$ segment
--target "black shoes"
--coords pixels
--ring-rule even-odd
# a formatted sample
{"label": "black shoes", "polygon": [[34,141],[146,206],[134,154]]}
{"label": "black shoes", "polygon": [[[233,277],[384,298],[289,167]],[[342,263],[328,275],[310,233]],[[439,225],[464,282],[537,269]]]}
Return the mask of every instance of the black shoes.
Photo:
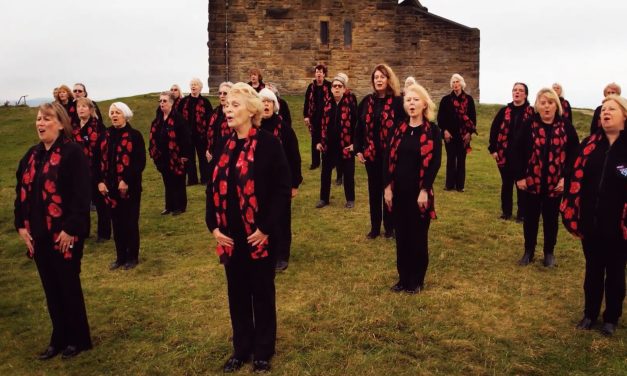
{"label": "black shoes", "polygon": [[397,283],[389,288],[393,292],[400,292],[404,290],[404,288],[400,280]]}
{"label": "black shoes", "polygon": [[327,202],[323,200],[320,200],[316,203],[315,208],[322,208],[328,205],[328,202]]}
{"label": "black shoes", "polygon": [[223,372],[226,373],[232,373],[238,370],[244,365],[245,361],[236,358],[232,356],[227,360],[223,366]]}
{"label": "black shoes", "polygon": [[418,285],[414,288],[408,288],[410,287],[404,288],[404,292],[405,292],[409,294],[417,294],[421,292],[424,288],[424,286],[422,285]]}
{"label": "black shoes", "polygon": [[107,238],[98,236],[96,240],[96,243],[103,243],[111,239],[109,238],[111,237]]}
{"label": "black shoes", "polygon": [[52,346],[49,346],[46,350],[38,355],[38,359],[41,360],[47,360],[52,358],[56,356],[59,352],[60,351],[56,348]]}
{"label": "black shoes", "polygon": [[171,213],[171,211],[167,209],[165,209],[159,214],[162,215],[167,215]]}
{"label": "black shoes", "polygon": [[138,264],[138,260],[130,260],[132,261],[127,261],[124,265],[124,269],[127,270],[129,270],[135,268]]}
{"label": "black shoes", "polygon": [[62,359],[67,359],[72,358],[79,354],[81,351],[77,346],[69,345],[62,353]]}
{"label": "black shoes", "polygon": [[544,257],[543,265],[548,268],[551,268],[556,266],[555,260],[555,256],[552,254],[545,254]]}
{"label": "black shoes", "polygon": [[594,326],[595,322],[596,321],[592,319],[584,316],[581,320],[577,325],[576,328],[582,330],[589,330]]}
{"label": "black shoes", "polygon": [[616,329],[616,324],[608,322],[605,322],[602,327],[601,329],[601,333],[606,336],[608,336],[608,337],[613,335]]}
{"label": "black shoes", "polygon": [[503,220],[507,220],[511,219],[512,215],[511,214],[507,215],[508,214],[502,214],[499,218]]}
{"label": "black shoes", "polygon": [[371,240],[377,238],[380,234],[380,232],[372,231],[370,231],[366,236],[366,238]]}
{"label": "black shoes", "polygon": [[286,261],[278,261],[275,267],[275,269],[277,272],[281,272],[285,271],[288,267],[288,262]]}
{"label": "black shoes", "polygon": [[353,201],[347,201],[345,205],[345,208],[350,209],[354,208],[355,204],[355,202]]}
{"label": "black shoes", "polygon": [[523,256],[518,262],[518,265],[522,266],[526,266],[534,261],[534,257],[533,253],[529,252],[526,251]]}
{"label": "black shoes", "polygon": [[314,170],[318,168],[319,166],[320,165],[316,165],[312,164],[311,166],[310,164],[309,170]]}
{"label": "black shoes", "polygon": [[258,373],[265,373],[270,371],[271,370],[271,366],[269,361],[263,360],[254,360],[253,363],[253,372]]}
{"label": "black shoes", "polygon": [[343,178],[339,177],[341,178],[337,178],[335,182],[335,183],[337,186],[341,186],[343,183]]}
{"label": "black shoes", "polygon": [[121,262],[118,262],[117,260],[113,262],[112,262],[109,267],[110,270],[115,270],[123,266],[125,264]]}
{"label": "black shoes", "polygon": [[174,216],[177,216],[182,214],[186,211],[184,210],[176,210],[172,211],[172,215]]}
{"label": "black shoes", "polygon": [[384,237],[387,239],[395,238],[394,237],[394,231],[392,230],[386,230],[384,233]]}
{"label": "black shoes", "polygon": [[463,193],[465,190],[462,188],[457,188],[457,192]]}

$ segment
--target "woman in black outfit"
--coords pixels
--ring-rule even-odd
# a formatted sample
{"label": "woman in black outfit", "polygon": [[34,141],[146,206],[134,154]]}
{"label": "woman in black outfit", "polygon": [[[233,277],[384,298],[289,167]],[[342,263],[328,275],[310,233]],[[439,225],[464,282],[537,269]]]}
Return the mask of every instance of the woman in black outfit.
{"label": "woman in black outfit", "polygon": [[[214,110],[209,120],[207,131],[207,148],[205,156],[208,162],[212,161],[216,146],[222,144],[224,138],[227,138],[231,135],[232,131],[228,126],[224,112],[224,108],[226,104],[226,98],[233,84],[232,82],[222,82],[219,86],[218,94],[219,98],[219,105]],[[210,164],[210,172],[212,171]]]}
{"label": "woman in black outfit", "polygon": [[170,91],[160,93],[159,102],[160,110],[151,124],[149,140],[149,153],[162,177],[165,189],[165,207],[161,215],[171,214],[175,216],[185,212],[187,205],[187,197],[185,181],[185,165],[191,152],[190,137],[185,123],[180,114],[174,110],[175,95]]}
{"label": "woman in black outfit", "polygon": [[627,117],[627,99],[616,95],[609,95],[603,101],[601,113],[602,128],[589,137],[583,140],[572,169],[561,206],[562,218],[567,230],[581,238],[586,264],[584,284],[585,306],[583,317],[576,327],[580,329],[591,329],[595,323],[600,312],[604,293],[606,302],[603,320],[602,333],[609,336],[613,334],[620,318],[625,294],[625,269],[627,261],[627,135],[625,128]]}
{"label": "woman in black outfit", "polygon": [[[601,105],[596,108],[594,113],[592,119],[590,127],[590,135],[596,134],[598,130],[601,129],[601,111],[602,107]],[[603,93],[604,98],[610,95],[616,95],[621,96],[621,87],[613,81],[604,88]]]}
{"label": "woman in black outfit", "polygon": [[417,293],[424,289],[424,280],[428,264],[428,231],[431,219],[436,218],[434,203],[433,184],[441,163],[441,136],[438,127],[430,122],[434,117],[435,105],[424,88],[416,83],[405,88],[404,109],[409,119],[400,121],[397,125],[390,143],[390,153],[386,156],[385,187],[385,202],[392,211],[396,236],[398,282],[390,288],[395,292],[405,291],[409,293]]}
{"label": "woman in black outfit", "polygon": [[327,102],[324,107],[320,132],[315,135],[316,141],[316,147],[322,154],[322,161],[320,193],[320,198],[315,208],[321,208],[329,204],[333,168],[343,171],[343,180],[346,202],[345,207],[350,209],[354,207],[355,197],[355,184],[354,180],[355,162],[353,151],[353,135],[357,118],[356,97],[346,89],[347,79],[346,74],[339,74],[332,80],[332,96]]}
{"label": "woman in black outfit", "polygon": [[554,83],[551,88],[555,91],[559,98],[562,109],[562,113],[561,117],[568,121],[572,124],[573,122],[571,105],[570,104],[563,96],[563,89],[560,83]]}
{"label": "woman in black outfit", "polygon": [[439,107],[437,120],[440,127],[443,132],[447,157],[445,188],[446,191],[456,190],[463,193],[465,186],[466,169],[465,165],[467,153],[471,151],[470,143],[473,133],[476,133],[476,114],[474,100],[471,96],[464,92],[466,84],[462,76],[458,74],[453,74],[450,81],[452,92],[441,99]]}
{"label": "woman in black outfit", "polygon": [[275,289],[274,283],[276,255],[274,249],[274,238],[279,220],[290,198],[290,174],[288,164],[279,139],[268,132],[259,129],[263,105],[256,91],[246,83],[236,83],[228,94],[225,112],[229,125],[234,131],[214,159],[213,181],[207,188],[206,223],[217,242],[217,253],[226,271],[229,305],[233,334],[234,352],[224,365],[223,372],[234,372],[253,356],[253,370],[260,372],[270,370],[270,360],[275,351],[276,324]]}
{"label": "woman in black outfit", "polygon": [[540,214],[542,214],[544,235],[544,267],[555,267],[554,247],[557,239],[559,206],[564,188],[564,177],[568,175],[568,169],[572,164],[578,148],[578,135],[570,122],[561,117],[561,106],[558,95],[552,89],[544,88],[539,91],[536,97],[534,116],[524,124],[519,138],[516,143],[513,155],[513,171],[518,189],[526,191],[526,208],[523,225],[524,233],[524,254],[518,265],[525,266],[534,260]]}
{"label": "woman in black outfit", "polygon": [[[506,220],[512,218],[513,200],[512,190],[515,186],[514,178],[511,169],[511,161],[515,143],[517,138],[521,132],[522,127],[528,119],[532,117],[534,112],[527,99],[528,95],[528,88],[526,84],[522,83],[515,83],[512,92],[512,96],[513,100],[506,106],[500,109],[494,119],[491,127],[489,145],[488,149],[497,164],[502,181],[501,192],[501,202],[502,214],[500,218]],[[522,221],[524,216],[524,191],[517,189],[517,210],[516,221]]]}
{"label": "woman in black outfit", "polygon": [[211,104],[207,98],[201,95],[203,85],[199,78],[193,78],[190,83],[190,94],[182,99],[177,109],[187,123],[188,129],[191,139],[191,151],[189,160],[186,164],[187,184],[192,185],[198,184],[198,176],[196,170],[196,157],[198,157],[198,168],[200,172],[200,182],[205,185],[209,180],[210,173],[208,163],[206,159],[207,135],[207,130],[208,122],[213,110]]}
{"label": "woman in black outfit", "polygon": [[388,147],[388,142],[394,130],[394,125],[399,117],[404,117],[403,102],[400,96],[400,84],[397,77],[390,67],[384,64],[378,64],[371,75],[371,80],[374,92],[363,98],[358,107],[358,122],[355,131],[354,149],[358,160],[365,165],[368,177],[368,184],[371,230],[367,235],[367,239],[374,239],[380,235],[380,229],[382,218],[386,239],[394,236],[392,219],[389,210],[384,210],[383,191],[384,156]]}
{"label": "woman in black outfit", "polygon": [[247,84],[254,88],[257,92],[260,92],[264,87],[265,89],[265,83],[263,82],[263,78],[261,70],[258,68],[250,68],[249,73],[250,80]]}
{"label": "woman in black outfit", "polygon": [[[91,185],[91,197],[96,209],[98,221],[97,228],[97,238],[96,242],[103,242],[111,238],[111,219],[109,209],[98,189],[97,173],[96,172],[100,167],[98,156],[99,143],[105,132],[105,127],[96,112],[96,108],[90,98],[82,97],[76,100],[77,117],[72,120],[72,132],[73,140],[81,145],[84,153],[88,160],[90,169]],[[88,235],[89,233],[89,222],[88,224]]]}
{"label": "woman in black outfit", "polygon": [[131,127],[128,121],[132,118],[133,114],[129,107],[121,102],[114,102],[109,109],[109,114],[112,124],[106,131],[100,145],[100,169],[98,173],[98,190],[104,197],[111,210],[111,215],[117,258],[110,266],[111,271],[121,267],[127,270],[135,267],[138,263],[138,258],[140,241],[139,236],[139,220],[142,185],[142,173],[145,167],[146,160],[145,145],[143,137],[140,132]]}
{"label": "woman in black outfit", "polygon": [[70,88],[66,85],[60,85],[58,88],[58,92],[59,102],[65,109],[69,116],[71,120],[76,118],[76,106],[74,98]]}
{"label": "woman in black outfit", "polygon": [[53,329],[48,348],[38,356],[40,360],[50,359],[61,352],[64,360],[92,347],[80,279],[81,261],[89,217],[90,195],[90,177],[88,163],[79,144],[71,142],[71,130],[70,119],[63,107],[57,103],[40,105],[36,123],[40,143],[32,147],[20,161],[16,175],[15,226],[27,249],[27,256],[34,259],[42,282]]}
{"label": "woman in black outfit", "polygon": [[291,184],[291,198],[288,203],[279,219],[278,232],[275,237],[275,244],[274,248],[277,255],[277,271],[284,271],[288,266],[290,254],[292,236],[291,227],[291,202],[297,195],[299,186],[303,180],[301,170],[301,158],[298,144],[298,140],[294,131],[291,127],[280,115],[280,105],[276,96],[270,89],[266,87],[259,92],[264,108],[262,115],[261,125],[261,129],[273,134],[280,140],[290,168]]}
{"label": "woman in black outfit", "polygon": [[310,171],[319,167],[321,162],[320,152],[316,148],[316,144],[313,136],[319,131],[321,125],[323,108],[331,96],[331,82],[325,79],[328,72],[327,66],[323,64],[317,64],[315,67],[315,78],[308,86],[306,90],[303,111],[303,116],[304,122],[308,129],[311,136],[311,154],[312,162],[310,166]]}

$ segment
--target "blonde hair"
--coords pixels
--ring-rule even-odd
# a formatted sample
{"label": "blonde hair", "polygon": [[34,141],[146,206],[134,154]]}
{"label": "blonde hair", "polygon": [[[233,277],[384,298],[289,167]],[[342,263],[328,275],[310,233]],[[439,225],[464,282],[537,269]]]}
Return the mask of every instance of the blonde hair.
{"label": "blonde hair", "polygon": [[602,100],[602,105],[609,101],[615,101],[621,108],[622,112],[624,116],[627,116],[627,99],[621,96],[612,94],[605,97],[603,101]]}
{"label": "blonde hair", "polygon": [[374,80],[375,72],[380,71],[388,79],[387,83],[386,94],[390,95],[399,96],[400,94],[400,83],[398,78],[392,69],[386,64],[377,64],[373,70],[371,76],[372,89],[376,91],[374,84]]}
{"label": "blonde hair", "polygon": [[63,128],[63,135],[66,137],[71,139],[72,135],[72,129],[70,117],[64,107],[60,104],[56,102],[51,103],[45,103],[41,104],[38,108],[39,111],[47,115],[51,115],[55,117],[59,121]]}
{"label": "blonde hair", "polygon": [[613,82],[605,86],[603,93],[604,97],[608,95],[606,94],[609,89],[613,89],[616,93],[616,95],[620,96],[621,94],[621,88],[617,83]]}
{"label": "blonde hair", "polygon": [[76,100],[76,106],[78,109],[78,105],[86,105],[90,110],[90,115],[93,117],[98,118],[97,114],[95,112],[95,107],[92,100],[89,98],[85,97],[81,97]]}
{"label": "blonde hair", "polygon": [[238,82],[231,87],[231,89],[227,95],[227,99],[233,96],[237,95],[241,96],[244,100],[244,104],[249,112],[253,115],[251,121],[254,127],[259,127],[261,123],[261,119],[264,107],[261,99],[259,95],[255,89],[251,86],[247,84],[242,82]]}
{"label": "blonde hair", "polygon": [[541,96],[545,96],[548,100],[556,103],[557,107],[557,113],[561,116],[563,112],[562,106],[559,97],[555,91],[551,88],[543,88],[538,91],[534,105],[534,109],[537,114],[538,112],[538,104]]}
{"label": "blonde hair", "polygon": [[417,84],[411,84],[405,88],[405,96],[410,92],[417,94],[419,98],[427,104],[427,105],[423,111],[423,115],[427,120],[432,121],[435,119],[435,110],[436,106],[427,91],[424,87],[416,83]]}
{"label": "blonde hair", "polygon": [[453,86],[453,82],[454,80],[458,80],[460,82],[462,90],[465,90],[466,86],[465,80],[464,79],[460,74],[456,73],[452,75],[450,81],[450,85],[451,89]]}

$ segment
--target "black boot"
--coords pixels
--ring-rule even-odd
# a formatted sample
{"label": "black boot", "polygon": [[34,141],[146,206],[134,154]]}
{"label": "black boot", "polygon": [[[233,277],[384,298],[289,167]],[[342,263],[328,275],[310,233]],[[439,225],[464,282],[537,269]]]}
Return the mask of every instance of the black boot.
{"label": "black boot", "polygon": [[534,252],[531,250],[525,250],[525,252],[521,259],[518,261],[518,265],[522,266],[526,266],[534,261]]}

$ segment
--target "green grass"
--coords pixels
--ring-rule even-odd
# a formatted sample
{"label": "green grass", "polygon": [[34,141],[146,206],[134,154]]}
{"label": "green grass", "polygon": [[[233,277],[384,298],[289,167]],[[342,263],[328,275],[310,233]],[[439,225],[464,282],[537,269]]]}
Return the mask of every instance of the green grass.
{"label": "green grass", "polygon": [[[301,147],[305,180],[293,205],[293,246],[289,270],[277,276],[278,336],[274,375],[623,375],[627,373],[627,330],[621,326],[613,338],[602,337],[597,331],[583,332],[573,329],[583,310],[583,258],[580,244],[561,227],[556,252],[558,267],[548,271],[537,263],[523,269],[515,264],[523,251],[522,225],[498,220],[500,179],[494,162],[486,151],[489,126],[499,106],[479,104],[479,134],[468,157],[466,193],[443,192],[443,166],[436,181],[436,204],[439,220],[432,222],[430,234],[430,263],[426,281],[427,289],[417,296],[393,294],[388,289],[396,280],[394,241],[379,239],[370,242],[364,238],[369,226],[365,169],[357,165],[355,210],[344,210],[343,191],[334,185],[330,206],[314,210],[319,190],[319,170],[310,171],[309,137],[299,116],[303,97],[288,97]],[[70,361],[35,362],[34,356],[48,344],[50,327],[45,300],[34,263],[24,257],[24,249],[12,225],[16,162],[37,139],[34,127],[35,109],[0,107],[0,289],[0,375],[200,375],[221,373],[221,366],[231,352],[231,334],[224,273],[214,253],[214,243],[204,224],[204,186],[188,188],[189,212],[179,217],[162,217],[163,193],[161,178],[150,161],[144,174],[144,193],[142,203],[140,264],[133,272],[107,270],[114,257],[113,243],[95,244],[93,237],[87,241],[83,260],[82,281],[95,348]],[[158,97],[151,94],[123,99],[136,113],[131,123],[147,136]],[[591,115],[577,112],[574,117],[581,136],[587,131]],[[111,101],[102,101],[99,105],[104,112]]]}

